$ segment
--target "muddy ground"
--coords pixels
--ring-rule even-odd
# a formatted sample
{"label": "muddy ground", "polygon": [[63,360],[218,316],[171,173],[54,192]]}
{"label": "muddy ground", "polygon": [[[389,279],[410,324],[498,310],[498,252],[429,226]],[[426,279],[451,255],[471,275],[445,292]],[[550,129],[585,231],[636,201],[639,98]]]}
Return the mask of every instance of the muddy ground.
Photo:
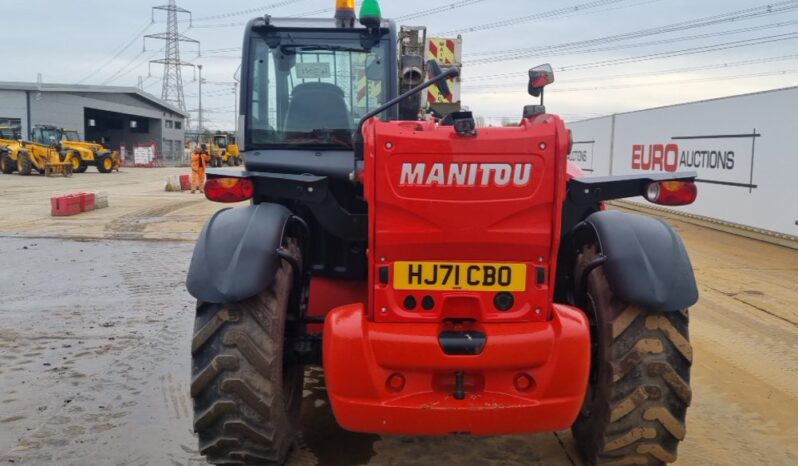
{"label": "muddy ground", "polygon": [[[0,464],[105,465],[203,465],[191,427],[191,403],[188,396],[190,339],[194,306],[183,285],[194,239],[205,218],[219,207],[196,195],[162,192],[164,176],[185,171],[177,169],[127,169],[113,176],[88,173],[65,179],[0,175]],[[694,402],[688,413],[687,438],[681,446],[678,465],[796,465],[798,459],[798,251],[760,242],[672,220],[686,242],[700,283],[701,299],[691,312],[691,339],[695,350],[693,376]],[[309,369],[302,415],[302,436],[289,464],[355,465],[456,464],[579,465],[569,432],[484,438],[456,437],[439,438],[393,437],[347,433],[336,426],[325,398],[321,371]],[[49,196],[67,191],[108,190],[111,208],[57,220],[49,217]]]}

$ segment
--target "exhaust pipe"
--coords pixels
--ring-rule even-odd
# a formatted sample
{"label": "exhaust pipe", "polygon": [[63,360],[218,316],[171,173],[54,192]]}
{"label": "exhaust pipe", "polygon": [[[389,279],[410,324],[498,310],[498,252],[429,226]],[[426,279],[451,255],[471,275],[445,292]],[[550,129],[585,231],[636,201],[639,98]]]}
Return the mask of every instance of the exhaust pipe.
{"label": "exhaust pipe", "polygon": [[410,86],[415,86],[424,81],[424,62],[422,57],[417,55],[405,55],[400,58],[402,84]]}

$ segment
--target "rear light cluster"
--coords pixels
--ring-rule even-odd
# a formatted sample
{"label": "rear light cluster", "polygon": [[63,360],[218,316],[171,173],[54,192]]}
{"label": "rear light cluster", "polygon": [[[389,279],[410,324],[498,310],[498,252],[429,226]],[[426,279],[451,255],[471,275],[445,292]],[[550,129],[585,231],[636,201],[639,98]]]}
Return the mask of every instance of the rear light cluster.
{"label": "rear light cluster", "polygon": [[206,182],[204,188],[206,198],[212,201],[224,203],[233,203],[247,200],[252,198],[254,194],[254,185],[251,180],[243,178],[209,178]]}
{"label": "rear light cluster", "polygon": [[646,189],[645,194],[646,199],[653,203],[661,205],[674,206],[687,205],[693,203],[697,196],[697,187],[693,181],[660,181],[649,184]]}

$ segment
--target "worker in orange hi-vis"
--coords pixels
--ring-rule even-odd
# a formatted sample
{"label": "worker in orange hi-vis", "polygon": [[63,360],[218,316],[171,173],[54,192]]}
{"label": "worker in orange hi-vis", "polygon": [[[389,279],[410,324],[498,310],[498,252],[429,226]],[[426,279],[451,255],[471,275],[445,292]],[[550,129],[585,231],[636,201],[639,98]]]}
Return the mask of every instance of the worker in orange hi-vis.
{"label": "worker in orange hi-vis", "polygon": [[192,194],[198,189],[200,193],[204,192],[205,173],[205,169],[210,159],[205,143],[197,147],[192,154],[192,163],[191,192]]}

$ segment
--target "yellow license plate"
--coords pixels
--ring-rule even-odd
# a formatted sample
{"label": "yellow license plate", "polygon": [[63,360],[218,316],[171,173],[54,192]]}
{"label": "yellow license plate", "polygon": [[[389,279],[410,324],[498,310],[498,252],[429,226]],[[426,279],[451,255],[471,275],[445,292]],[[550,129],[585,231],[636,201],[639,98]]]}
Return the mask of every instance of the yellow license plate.
{"label": "yellow license plate", "polygon": [[477,263],[455,262],[408,262],[400,261],[393,264],[393,288],[400,290],[457,290],[480,291],[525,291],[526,283],[526,264],[512,263]]}

